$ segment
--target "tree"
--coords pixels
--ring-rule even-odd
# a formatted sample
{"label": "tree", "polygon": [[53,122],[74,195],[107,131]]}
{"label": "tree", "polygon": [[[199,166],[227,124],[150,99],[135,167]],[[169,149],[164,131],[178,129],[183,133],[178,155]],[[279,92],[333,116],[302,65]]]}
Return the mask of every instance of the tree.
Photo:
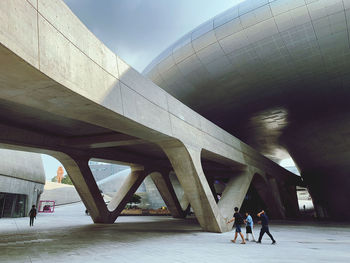
{"label": "tree", "polygon": [[128,203],[133,203],[137,204],[141,203],[141,197],[139,195],[135,194],[132,196],[132,197],[130,202]]}
{"label": "tree", "polygon": [[65,175],[64,176],[62,180],[62,184],[64,184],[73,185],[73,184],[69,176],[67,174]]}

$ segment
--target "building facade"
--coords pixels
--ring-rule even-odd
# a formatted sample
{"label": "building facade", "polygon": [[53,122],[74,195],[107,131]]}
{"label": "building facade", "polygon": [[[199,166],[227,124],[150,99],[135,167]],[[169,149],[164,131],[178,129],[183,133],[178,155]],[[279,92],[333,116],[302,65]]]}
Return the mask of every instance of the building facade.
{"label": "building facade", "polygon": [[37,205],[44,187],[45,181],[45,175],[41,157],[39,154],[0,149],[0,217],[23,217],[27,215],[32,205]]}

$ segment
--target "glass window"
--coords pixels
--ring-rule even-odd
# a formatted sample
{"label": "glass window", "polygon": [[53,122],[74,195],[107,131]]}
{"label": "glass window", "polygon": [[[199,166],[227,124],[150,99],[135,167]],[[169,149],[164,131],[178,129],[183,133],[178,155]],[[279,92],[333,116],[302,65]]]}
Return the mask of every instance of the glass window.
{"label": "glass window", "polygon": [[26,195],[15,194],[9,193],[0,193],[0,217],[22,217],[26,216],[25,212],[27,197]]}

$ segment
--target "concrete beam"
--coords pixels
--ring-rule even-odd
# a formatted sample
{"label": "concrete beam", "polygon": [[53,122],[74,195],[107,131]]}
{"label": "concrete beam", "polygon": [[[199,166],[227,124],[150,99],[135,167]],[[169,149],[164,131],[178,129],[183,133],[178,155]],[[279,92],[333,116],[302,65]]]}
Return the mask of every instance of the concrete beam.
{"label": "concrete beam", "polygon": [[84,136],[67,138],[63,140],[63,144],[75,146],[86,146],[89,148],[98,148],[113,147],[120,146],[135,145],[147,143],[149,143],[141,139],[136,138],[132,136],[124,134],[101,134],[103,135]]}

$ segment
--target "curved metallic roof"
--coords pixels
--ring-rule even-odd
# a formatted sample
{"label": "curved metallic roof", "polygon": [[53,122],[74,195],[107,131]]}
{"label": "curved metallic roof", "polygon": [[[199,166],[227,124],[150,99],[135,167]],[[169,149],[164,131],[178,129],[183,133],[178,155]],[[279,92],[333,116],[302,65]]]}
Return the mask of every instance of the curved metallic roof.
{"label": "curved metallic roof", "polygon": [[304,122],[337,104],[339,109],[331,109],[337,111],[346,106],[349,95],[350,57],[348,20],[350,16],[350,0],[247,0],[204,23],[183,37],[163,52],[145,69],[144,73],[158,85],[195,110],[261,151],[271,157],[283,158],[283,147],[280,141],[281,136],[289,124]]}

